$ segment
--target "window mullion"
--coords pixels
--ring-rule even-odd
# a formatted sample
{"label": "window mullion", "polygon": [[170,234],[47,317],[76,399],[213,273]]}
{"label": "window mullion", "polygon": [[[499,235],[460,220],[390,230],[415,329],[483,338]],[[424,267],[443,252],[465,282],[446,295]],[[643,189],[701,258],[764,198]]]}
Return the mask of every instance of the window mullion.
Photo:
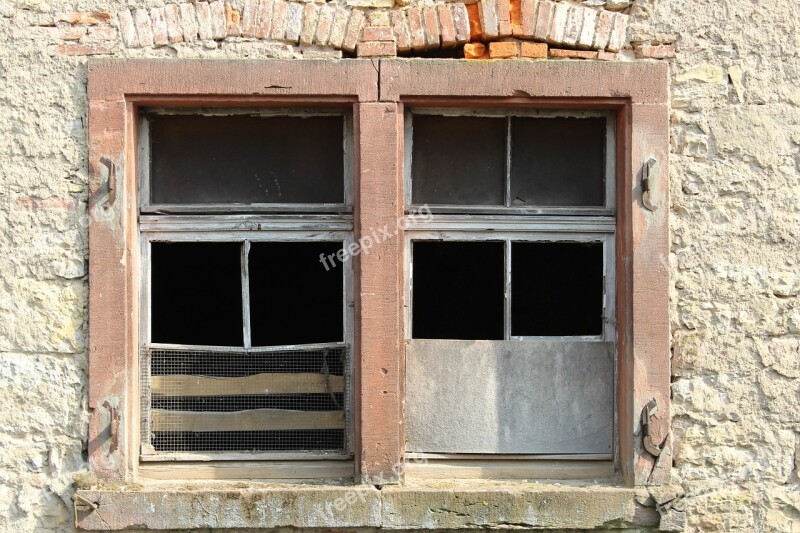
{"label": "window mullion", "polygon": [[512,204],[511,197],[511,161],[512,153],[511,124],[511,116],[506,116],[506,150],[505,173],[505,189],[504,193],[505,199],[505,206],[510,208]]}
{"label": "window mullion", "polygon": [[243,338],[244,346],[247,350],[252,347],[251,334],[250,311],[249,269],[249,262],[250,240],[245,240],[242,244],[241,280],[242,284],[242,292]]}
{"label": "window mullion", "polygon": [[511,277],[511,240],[507,239],[504,242],[505,249],[504,250],[504,273],[505,277],[504,290],[504,340],[511,340],[511,285],[512,282]]}

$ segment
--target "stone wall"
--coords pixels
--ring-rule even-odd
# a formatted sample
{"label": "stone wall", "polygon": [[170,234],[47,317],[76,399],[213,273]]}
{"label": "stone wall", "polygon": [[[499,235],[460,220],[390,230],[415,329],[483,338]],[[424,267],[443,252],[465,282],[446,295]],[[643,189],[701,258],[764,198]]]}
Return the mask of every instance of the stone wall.
{"label": "stone wall", "polygon": [[[673,434],[675,441],[674,482],[683,486],[688,531],[800,531],[800,266],[800,91],[795,80],[800,79],[800,7],[792,0],[761,3],[744,0],[586,1],[584,7],[631,15],[625,45],[616,59],[653,58],[672,61],[671,254],[673,353]],[[87,138],[86,66],[88,57],[267,58],[339,57],[343,52],[335,47],[277,39],[236,36],[176,41],[159,46],[133,47],[120,12],[130,13],[135,25],[137,9],[165,8],[162,0],[140,0],[129,4],[108,0],[0,0],[0,273],[0,531],[71,531],[73,475],[85,469],[87,376],[86,371]],[[331,2],[335,13],[377,4],[380,13],[420,6],[388,5],[386,0]],[[364,18],[381,22],[390,18],[371,11]],[[231,3],[241,16],[246,2]]]}

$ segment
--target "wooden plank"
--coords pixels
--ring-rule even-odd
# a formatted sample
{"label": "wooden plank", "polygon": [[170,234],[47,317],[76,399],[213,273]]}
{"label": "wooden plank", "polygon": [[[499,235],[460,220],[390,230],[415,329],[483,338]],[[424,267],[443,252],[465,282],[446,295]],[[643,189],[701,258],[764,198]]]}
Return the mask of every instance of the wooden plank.
{"label": "wooden plank", "polygon": [[185,375],[163,375],[151,377],[151,387],[153,395],[194,397],[199,396],[251,395],[307,393],[344,393],[344,376],[310,373],[262,373],[243,377],[216,377]]}
{"label": "wooden plank", "polygon": [[259,431],[282,430],[327,429],[344,429],[344,413],[340,411],[304,411],[269,409],[260,409],[226,412],[192,411],[174,411],[154,408],[151,412],[151,431],[168,431],[210,432],[217,431]]}
{"label": "wooden plank", "polygon": [[532,461],[516,460],[498,460],[488,461],[466,460],[429,460],[425,462],[409,461],[405,463],[405,478],[434,479],[601,479],[613,476],[614,466],[612,461],[537,460]]}
{"label": "wooden plank", "polygon": [[278,480],[329,479],[352,478],[354,474],[354,461],[317,461],[250,462],[246,461],[212,462],[190,462],[177,464],[165,463],[141,464],[138,470],[139,480],[150,480],[173,481],[177,479],[184,480],[246,480],[250,481],[264,479]]}
{"label": "wooden plank", "polygon": [[406,351],[406,450],[410,452],[457,453],[541,454],[613,453],[614,344],[610,342],[483,341],[429,340],[408,340]]}
{"label": "wooden plank", "polygon": [[460,454],[405,452],[405,459],[417,462],[424,462],[428,460],[467,460],[492,461],[504,460],[523,461],[573,460],[586,461],[609,461],[613,460],[613,454],[501,454]]}

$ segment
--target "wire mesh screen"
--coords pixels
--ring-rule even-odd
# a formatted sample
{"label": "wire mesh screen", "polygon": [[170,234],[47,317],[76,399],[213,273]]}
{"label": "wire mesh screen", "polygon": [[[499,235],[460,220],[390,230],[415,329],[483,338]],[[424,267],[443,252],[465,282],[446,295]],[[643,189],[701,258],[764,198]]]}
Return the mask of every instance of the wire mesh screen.
{"label": "wire mesh screen", "polygon": [[349,396],[348,349],[343,346],[263,352],[204,351],[145,348],[141,352],[142,416],[142,440],[156,452],[349,452],[348,433],[350,410],[347,403]]}

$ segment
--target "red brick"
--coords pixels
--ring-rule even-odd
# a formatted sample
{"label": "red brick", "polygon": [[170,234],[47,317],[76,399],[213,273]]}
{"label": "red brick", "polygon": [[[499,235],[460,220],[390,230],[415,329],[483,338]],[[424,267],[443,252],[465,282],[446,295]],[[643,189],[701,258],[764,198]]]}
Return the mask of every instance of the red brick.
{"label": "red brick", "polygon": [[331,46],[338,49],[342,48],[348,21],[350,17],[350,11],[342,7],[336,7],[334,17],[331,27],[330,37],[327,43]]}
{"label": "red brick", "polygon": [[293,43],[298,43],[302,25],[302,17],[303,5],[295,2],[289,2],[287,9],[287,22],[285,39]]}
{"label": "red brick", "polygon": [[583,19],[581,32],[576,45],[580,48],[592,48],[593,41],[594,41],[597,18],[597,11],[590,9],[583,9]]}
{"label": "red brick", "polygon": [[386,27],[366,26],[363,31],[360,39],[362,42],[377,41],[396,41],[390,27]]}
{"label": "red brick", "polygon": [[465,44],[464,49],[464,54],[466,59],[479,59],[483,57],[486,52],[486,47],[483,43],[479,43],[471,43]]}
{"label": "red brick", "polygon": [[511,19],[510,10],[511,9],[510,0],[497,0],[498,37],[506,37],[512,35]]}
{"label": "red brick", "polygon": [[111,22],[111,15],[109,12],[101,11],[96,11],[92,12],[75,12],[63,15],[62,15],[56,20],[66,22],[75,25],[94,25],[107,24]]}
{"label": "red brick", "polygon": [[125,46],[130,47],[138,47],[138,37],[136,33],[136,30],[132,15],[130,11],[126,9],[119,12],[118,16],[120,28],[120,32]]}
{"label": "red brick", "polygon": [[547,42],[557,44],[561,44],[564,40],[564,36],[569,16],[570,4],[556,3],[547,37]]}
{"label": "red brick", "polygon": [[618,53],[609,52],[602,50],[600,50],[596,53],[598,53],[598,58],[599,60],[608,61],[613,61],[617,60],[619,57]]}
{"label": "red brick", "polygon": [[613,27],[614,17],[614,13],[604,10],[599,13],[595,28],[595,33],[593,45],[593,48],[600,49],[605,49],[608,44]]}
{"label": "red brick", "polygon": [[470,20],[467,7],[465,4],[459,2],[451,4],[450,5],[455,26],[457,43],[462,44],[470,41]]}
{"label": "red brick", "polygon": [[551,48],[548,55],[552,58],[581,59],[597,59],[598,55],[597,51],[574,50],[570,49],[555,49]]}
{"label": "red brick", "polygon": [[261,0],[259,6],[259,14],[256,29],[256,38],[263,39],[269,38],[272,26],[273,12],[273,0]]}
{"label": "red brick", "polygon": [[117,41],[117,31],[114,27],[108,26],[93,26],[88,29],[88,34],[86,37],[87,42],[92,43],[97,43],[103,41]]}
{"label": "red brick", "polygon": [[301,44],[309,45],[313,43],[316,32],[319,15],[320,7],[312,3],[307,3],[304,8],[302,27],[299,40]]}
{"label": "red brick", "polygon": [[359,57],[396,56],[397,50],[395,41],[370,41],[368,42],[362,42],[358,43],[357,54]]}
{"label": "red brick", "polygon": [[332,31],[333,22],[335,14],[335,8],[327,5],[320,10],[316,30],[313,43],[324,47],[329,43]]}
{"label": "red brick", "polygon": [[426,48],[432,49],[440,47],[441,43],[440,38],[439,25],[435,6],[425,6],[422,11],[423,17],[423,22],[425,33]]}
{"label": "red brick", "polygon": [[[212,39],[217,40],[224,39],[227,35],[227,23],[224,2],[221,0],[217,0],[209,3],[209,12],[211,29]],[[201,22],[200,3],[197,4],[198,18],[198,22],[201,23]]]}
{"label": "red brick", "polygon": [[[212,18],[210,6],[207,2],[197,2],[195,5],[195,11],[197,22],[198,32],[200,39],[205,41],[214,39],[214,34],[212,22]],[[223,36],[219,38],[224,38],[224,33]]]}
{"label": "red brick", "polygon": [[470,28],[470,40],[480,40],[483,36],[483,30],[481,25],[480,10],[478,3],[476,3],[466,5],[468,16],[468,20]]}
{"label": "red brick", "polygon": [[390,14],[392,29],[396,42],[398,52],[403,52],[411,50],[411,34],[407,19],[404,10],[397,9],[391,11]]}
{"label": "red brick", "polygon": [[482,0],[479,4],[480,21],[484,40],[490,40],[498,37],[498,9],[497,0]]}
{"label": "red brick", "polygon": [[241,35],[241,13],[232,4],[225,2],[225,12],[227,31],[227,35],[232,36],[237,36]]}
{"label": "red brick", "polygon": [[359,10],[353,10],[345,32],[345,37],[342,46],[342,50],[354,51],[358,42],[365,23],[365,16],[363,11]]}
{"label": "red brick", "polygon": [[626,38],[629,16],[621,13],[617,13],[614,18],[614,24],[608,44],[606,48],[610,51],[615,52],[619,51],[624,46]]}
{"label": "red brick", "polygon": [[258,5],[258,0],[245,0],[244,3],[241,14],[241,30],[243,36],[255,36],[257,27]]}
{"label": "red brick", "polygon": [[165,19],[167,26],[168,37],[170,42],[173,43],[181,42],[184,40],[183,35],[183,31],[181,26],[180,9],[176,4],[167,4],[164,8]]}
{"label": "red brick", "polygon": [[163,46],[169,44],[167,27],[163,8],[152,8],[150,11],[150,16],[152,24],[153,35],[153,39],[155,46]]}
{"label": "red brick", "polygon": [[575,46],[580,35],[582,19],[582,12],[585,8],[573,5],[570,8],[565,27],[564,26],[563,44],[570,46]]}
{"label": "red brick", "polygon": [[550,22],[555,5],[551,0],[542,0],[538,2],[538,8],[536,12],[536,16],[533,37],[538,40],[542,41],[546,40],[549,32]]}
{"label": "red brick", "polygon": [[515,41],[505,41],[501,42],[493,42],[489,43],[489,55],[491,59],[508,58],[515,58],[519,56],[519,43]]}
{"label": "red brick", "polygon": [[50,35],[55,37],[56,40],[73,41],[80,40],[87,32],[87,28],[82,26],[77,27],[60,25],[54,28],[46,28],[53,31]]}
{"label": "red brick", "polygon": [[522,0],[510,0],[510,19],[512,36],[513,35],[517,36],[521,34],[522,26]]}
{"label": "red brick", "polygon": [[136,28],[139,44],[140,46],[144,47],[153,46],[153,36],[152,27],[149,15],[146,9],[136,9],[134,16],[134,21]]}
{"label": "red brick", "polygon": [[198,33],[197,20],[194,5],[187,3],[183,3],[179,5],[181,18],[181,28],[182,26],[184,40],[191,43],[197,39]]}
{"label": "red brick", "polygon": [[441,45],[444,47],[451,47],[456,45],[457,39],[456,41],[455,25],[452,13],[448,4],[437,4],[437,11],[441,40]]}
{"label": "red brick", "polygon": [[408,19],[411,35],[411,43],[412,49],[416,51],[425,49],[426,45],[425,32],[422,19],[422,11],[418,8],[410,8],[407,12]]}
{"label": "red brick", "polygon": [[641,43],[634,46],[634,50],[636,58],[665,59],[670,59],[676,57],[676,49],[674,44],[660,44],[656,45],[647,43]]}
{"label": "red brick", "polygon": [[97,44],[93,45],[80,44],[76,43],[65,43],[67,44],[58,45],[55,49],[59,54],[71,56],[79,56],[100,55],[109,54],[113,51],[109,47]]}
{"label": "red brick", "polygon": [[283,39],[285,34],[287,21],[287,13],[288,5],[286,1],[282,0],[274,0],[273,5],[273,12],[270,33],[270,38],[276,40]]}
{"label": "red brick", "polygon": [[520,57],[538,59],[546,59],[548,56],[548,45],[545,43],[521,42],[520,45]]}

